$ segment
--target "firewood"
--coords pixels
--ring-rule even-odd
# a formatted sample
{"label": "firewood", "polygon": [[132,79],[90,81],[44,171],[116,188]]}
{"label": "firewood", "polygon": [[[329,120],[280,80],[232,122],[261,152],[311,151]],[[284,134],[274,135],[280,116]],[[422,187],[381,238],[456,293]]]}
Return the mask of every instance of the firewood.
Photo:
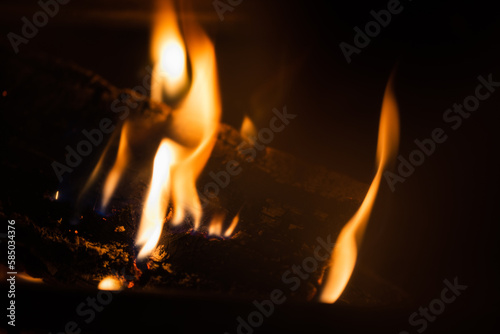
{"label": "firewood", "polygon": [[[167,218],[158,247],[146,263],[136,263],[137,250],[134,243],[148,180],[140,176],[124,182],[132,184],[133,191],[118,194],[106,212],[102,213],[97,209],[102,183],[101,178],[85,196],[84,205],[77,208],[75,201],[106,144],[99,145],[61,184],[54,173],[52,162],[65,160],[65,146],[77,144],[82,130],[97,127],[102,117],[108,117],[119,132],[120,114],[111,112],[112,103],[123,98],[138,105],[130,110],[134,119],[154,118],[169,112],[168,108],[128,89],[118,89],[93,73],[71,64],[46,58],[12,57],[0,50],[0,85],[6,92],[0,100],[4,118],[1,131],[7,145],[1,165],[4,175],[8,175],[7,190],[0,198],[0,216],[4,219],[16,219],[17,229],[18,264],[22,270],[51,284],[64,285],[96,286],[101,279],[111,273],[124,277],[135,289],[146,288],[198,289],[262,297],[279,287],[293,298],[309,300],[317,293],[328,261],[318,261],[315,269],[292,291],[282,277],[293,265],[302,266],[304,259],[314,257],[314,250],[319,245],[318,238],[334,241],[341,228],[358,208],[367,190],[367,185],[325,168],[303,162],[286,153],[267,147],[251,158],[246,152],[253,147],[232,126],[221,124],[214,151],[197,183],[205,208],[203,227],[195,232],[188,218],[180,227],[172,227]],[[224,230],[239,211],[240,222],[230,238],[209,236],[206,229],[212,215],[222,213],[226,216]],[[204,190],[207,183],[216,182],[214,176],[227,171],[228,162],[241,170],[226,183],[220,184],[217,196],[211,199]],[[59,199],[55,200],[55,191],[60,191]],[[109,141],[110,134],[102,140]]]}

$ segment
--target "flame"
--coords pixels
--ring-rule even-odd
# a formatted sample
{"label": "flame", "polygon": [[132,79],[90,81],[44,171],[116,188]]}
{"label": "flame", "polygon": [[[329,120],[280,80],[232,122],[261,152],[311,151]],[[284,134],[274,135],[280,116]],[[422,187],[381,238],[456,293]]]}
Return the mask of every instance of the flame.
{"label": "flame", "polygon": [[186,54],[185,47],[180,30],[177,23],[177,18],[175,14],[175,7],[172,1],[156,1],[157,10],[153,22],[153,27],[151,49],[152,60],[154,64],[151,93],[151,98],[157,101],[161,101],[164,94],[169,98],[177,97],[181,91],[185,88],[188,82]]}
{"label": "flame", "polygon": [[242,123],[240,130],[240,133],[244,138],[249,139],[250,137],[254,137],[257,135],[257,131],[255,126],[251,119],[247,116],[245,116]]}
{"label": "flame", "polygon": [[116,160],[106,180],[104,187],[102,202],[102,208],[106,207],[109,201],[117,186],[123,172],[129,161],[129,153],[127,135],[128,137],[128,123],[125,123],[121,132],[119,145]]}
{"label": "flame", "polygon": [[386,87],[381,111],[376,160],[377,158],[378,166],[377,172],[370,186],[366,196],[358,210],[344,227],[340,233],[335,244],[330,262],[331,267],[328,274],[323,290],[320,296],[321,301],[327,303],[333,303],[339,298],[347,285],[355,266],[359,246],[360,246],[380,185],[384,170],[393,159],[397,152],[399,141],[399,120],[398,109],[392,86],[392,77]]}
{"label": "flame", "polygon": [[160,237],[166,211],[168,207],[170,184],[170,173],[174,158],[173,146],[169,140],[165,138],[160,145],[154,161],[153,174],[150,187],[143,211],[136,244],[142,247],[137,257],[142,258],[148,255],[155,247]]}
{"label": "flame", "polygon": [[17,277],[20,279],[27,282],[36,283],[43,283],[43,279],[41,278],[36,278],[31,276],[26,273],[22,272],[17,275]]}
{"label": "flame", "polygon": [[[192,19],[183,25],[182,33],[177,21],[173,1],[157,1],[158,10],[154,18],[152,37],[151,55],[154,65],[151,82],[151,99],[156,102],[170,104],[175,100],[175,109],[170,113],[165,113],[156,117],[154,121],[150,119],[128,119],[122,129],[115,163],[108,174],[104,184],[102,200],[102,209],[107,206],[129,164],[133,162],[139,143],[157,145],[154,138],[158,138],[159,145],[153,161],[153,172],[146,197],[135,243],[140,249],[138,259],[146,258],[155,247],[161,235],[168,207],[171,201],[173,215],[169,221],[175,225],[182,223],[187,218],[192,218],[195,230],[201,226],[202,208],[196,186],[196,180],[203,169],[212,151],[219,128],[221,105],[219,93],[215,52],[213,44],[200,27]],[[87,183],[82,193],[95,181],[103,165],[110,146],[108,144]]]}
{"label": "flame", "polygon": [[217,236],[221,237],[228,238],[232,235],[235,229],[239,222],[239,211],[238,213],[232,220],[230,225],[223,234],[222,232],[223,228],[223,225],[226,217],[225,214],[215,214],[212,219],[210,223],[208,231],[208,235],[213,236]]}
{"label": "flame", "polygon": [[117,277],[113,276],[107,276],[100,281],[98,285],[98,289],[101,290],[117,291],[122,289],[123,286],[122,283]]}
{"label": "flame", "polygon": [[214,216],[210,224],[208,232],[208,235],[213,235],[220,236],[222,233],[222,228],[225,217],[224,215],[220,214]]}
{"label": "flame", "polygon": [[56,191],[55,198],[54,196],[55,200],[58,200],[59,196],[59,191]]}
{"label": "flame", "polygon": [[230,225],[226,231],[225,230],[224,237],[230,237],[233,233],[235,229],[239,222],[239,218],[240,212],[238,212],[238,213],[233,219]]}
{"label": "flame", "polygon": [[[182,223],[188,216],[194,220],[194,229],[198,229],[201,223],[202,208],[196,187],[196,181],[207,161],[215,143],[220,118],[221,106],[218,85],[215,51],[212,42],[198,26],[192,22],[184,27],[186,47],[190,57],[192,73],[191,85],[184,98],[172,113],[165,134],[172,138],[162,141],[155,156],[153,175],[141,219],[136,244],[142,247],[138,256],[139,260],[148,256],[155,247],[160,237],[169,201],[173,203],[173,216],[171,223],[175,225]],[[180,54],[165,56],[165,52],[174,50],[167,46],[176,44],[181,48],[185,48],[178,27],[172,22],[176,22],[173,7],[169,2],[158,15],[164,19],[156,21],[153,37],[153,56],[158,62],[155,67],[163,71],[151,80],[156,84],[152,91],[152,98],[162,102],[162,96],[176,96],[185,80],[187,81],[185,53],[183,53],[183,60],[179,61]],[[174,67],[183,73],[179,77],[175,76],[180,72],[173,71]],[[175,87],[168,83],[176,83]],[[167,62],[173,63],[167,66]]]}

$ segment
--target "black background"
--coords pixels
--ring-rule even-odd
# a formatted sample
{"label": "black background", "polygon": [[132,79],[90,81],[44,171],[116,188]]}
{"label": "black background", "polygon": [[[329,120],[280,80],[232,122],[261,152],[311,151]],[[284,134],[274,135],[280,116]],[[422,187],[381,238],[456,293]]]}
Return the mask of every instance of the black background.
{"label": "black background", "polygon": [[[361,28],[372,19],[369,12],[387,8],[387,1],[268,1],[245,0],[231,12],[226,12],[224,21],[220,21],[210,1],[196,1],[194,7],[215,43],[223,105],[223,121],[238,127],[245,113],[251,116],[259,128],[267,125],[273,107],[281,108],[285,104],[289,112],[298,115],[284,131],[278,134],[271,145],[316,164],[322,164],[369,184],[374,174],[378,121],[385,83],[397,63],[395,88],[400,107],[401,127],[400,155],[407,157],[416,148],[413,140],[428,138],[435,127],[444,128],[449,138],[392,194],[384,181],[358,260],[408,293],[410,313],[439,297],[445,279],[457,279],[469,288],[430,325],[427,332],[476,332],[493,333],[496,327],[498,288],[498,185],[498,134],[500,103],[500,88],[454,131],[442,120],[444,111],[474,92],[478,76],[492,73],[494,81],[500,81],[500,12],[491,1],[402,1],[403,11],[399,14],[348,64],[339,47],[340,42],[353,43],[355,25]],[[73,0],[26,45],[20,45],[21,53],[43,53],[71,60],[98,73],[118,87],[132,87],[141,83],[148,60],[149,27],[147,18],[152,4],[135,1],[79,1]],[[9,47],[6,35],[9,31],[20,33],[22,15],[30,16],[39,9],[35,2],[2,1],[0,12],[3,44]],[[130,17],[120,17],[119,13],[132,13]]]}

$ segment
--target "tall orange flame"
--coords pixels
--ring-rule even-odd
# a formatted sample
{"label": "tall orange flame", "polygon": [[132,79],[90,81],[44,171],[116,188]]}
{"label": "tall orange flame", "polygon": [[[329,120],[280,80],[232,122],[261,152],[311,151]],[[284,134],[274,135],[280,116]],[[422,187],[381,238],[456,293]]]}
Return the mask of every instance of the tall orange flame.
{"label": "tall orange flame", "polygon": [[147,256],[155,247],[161,235],[165,214],[168,207],[170,186],[170,173],[172,165],[175,160],[175,154],[172,149],[173,146],[169,140],[165,138],[160,145],[154,161],[153,174],[147,198],[144,207],[139,228],[136,244],[142,247],[138,255],[139,259]]}
{"label": "tall orange flame", "polygon": [[[207,161],[215,143],[221,112],[215,53],[212,42],[197,25],[191,23],[184,28],[186,46],[191,60],[192,76],[191,84],[185,97],[171,115],[166,132],[171,139],[162,141],[156,155],[151,183],[143,211],[136,244],[142,247],[137,258],[141,259],[149,255],[156,245],[160,237],[169,200],[173,202],[173,213],[172,224],[178,225],[188,217],[193,218],[195,230],[201,225],[202,209],[196,187],[196,181]],[[157,62],[152,82],[157,84],[152,89],[152,98],[161,101],[163,96],[174,96],[180,92],[187,81],[186,54],[180,30],[175,24],[176,20],[172,4],[168,3],[158,14],[153,36],[153,57]]]}
{"label": "tall orange flame", "polygon": [[369,219],[380,185],[384,170],[396,155],[399,143],[399,119],[397,103],[394,94],[392,84],[392,76],[387,85],[384,96],[381,113],[376,157],[378,164],[377,172],[370,186],[366,196],[358,210],[344,227],[340,233],[335,244],[330,262],[330,268],[319,300],[326,303],[332,303],[336,301],[345,289],[355,267],[358,250],[362,241],[363,235]]}

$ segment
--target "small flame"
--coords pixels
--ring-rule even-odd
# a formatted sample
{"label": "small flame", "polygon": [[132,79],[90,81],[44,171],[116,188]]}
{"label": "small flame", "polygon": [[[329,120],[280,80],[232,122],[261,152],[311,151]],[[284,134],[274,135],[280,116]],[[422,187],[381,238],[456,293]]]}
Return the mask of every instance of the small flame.
{"label": "small flame", "polygon": [[224,215],[220,214],[216,215],[215,215],[212,220],[209,227],[208,235],[212,235],[219,236],[222,234],[222,228],[225,217]]}
{"label": "small flame", "polygon": [[249,139],[251,137],[255,137],[257,133],[256,127],[255,126],[251,119],[247,116],[245,116],[242,123],[240,130],[240,134],[245,138]]}
{"label": "small flame", "polygon": [[41,278],[36,278],[31,276],[26,273],[22,272],[17,275],[18,278],[24,281],[34,283],[43,283],[43,279]]}
{"label": "small flame", "polygon": [[212,219],[209,226],[208,233],[209,236],[218,236],[227,238],[231,236],[233,233],[239,221],[239,211],[238,213],[232,220],[230,225],[223,234],[222,232],[224,223],[226,216],[225,214],[215,214]]}
{"label": "small flame", "polygon": [[331,266],[322,292],[320,296],[321,301],[327,303],[333,303],[338,299],[344,290],[351,276],[355,266],[358,250],[374,204],[380,185],[384,170],[396,155],[399,142],[399,120],[398,109],[392,86],[392,77],[388,83],[385,92],[381,111],[376,159],[377,157],[378,169],[365,198],[358,210],[344,227],[340,233],[335,244],[330,262]]}
{"label": "small flame", "polygon": [[109,202],[118,184],[122,174],[126,167],[129,160],[128,139],[127,141],[128,131],[128,123],[125,123],[121,132],[120,139],[117,156],[116,160],[106,180],[104,187],[102,202],[102,207],[105,208]]}
{"label": "small flame", "polygon": [[55,198],[54,196],[55,200],[58,200],[59,196],[59,191],[56,191]]}
{"label": "small flame", "polygon": [[233,219],[230,225],[226,231],[225,230],[224,237],[230,237],[233,233],[235,229],[239,222],[239,213],[240,215],[239,211],[238,213]]}
{"label": "small flame", "polygon": [[98,289],[101,290],[117,291],[122,289],[123,286],[122,283],[117,277],[113,276],[107,276],[100,281],[98,285]]}

